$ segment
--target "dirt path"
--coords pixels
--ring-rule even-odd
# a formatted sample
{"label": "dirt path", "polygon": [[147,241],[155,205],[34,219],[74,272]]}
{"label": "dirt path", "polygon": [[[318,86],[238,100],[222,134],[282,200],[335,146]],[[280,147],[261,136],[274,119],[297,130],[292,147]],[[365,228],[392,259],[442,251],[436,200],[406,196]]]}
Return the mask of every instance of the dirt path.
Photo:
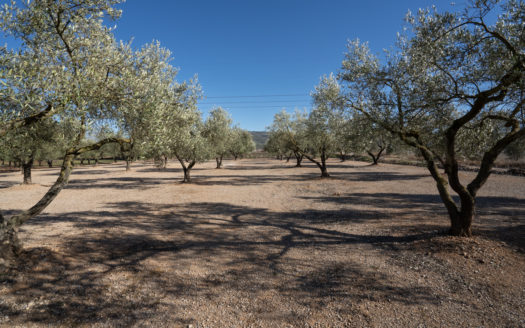
{"label": "dirt path", "polygon": [[[432,180],[423,168],[389,165],[371,166],[358,162],[330,162],[331,179],[321,180],[315,167],[294,168],[283,162],[271,160],[226,161],[225,169],[215,170],[212,162],[199,165],[192,173],[194,184],[181,184],[182,172],[173,162],[164,172],[139,163],[128,173],[121,164],[76,168],[69,185],[44,213],[24,226],[21,234],[26,250],[23,263],[0,281],[0,326],[69,326],[104,327],[109,326],[196,327],[525,327],[525,177],[493,176],[480,193],[474,238],[462,239],[444,236],[448,221]],[[12,212],[25,208],[37,200],[52,183],[57,173],[56,169],[35,170],[32,186],[20,186],[20,173],[0,173],[0,208]]]}

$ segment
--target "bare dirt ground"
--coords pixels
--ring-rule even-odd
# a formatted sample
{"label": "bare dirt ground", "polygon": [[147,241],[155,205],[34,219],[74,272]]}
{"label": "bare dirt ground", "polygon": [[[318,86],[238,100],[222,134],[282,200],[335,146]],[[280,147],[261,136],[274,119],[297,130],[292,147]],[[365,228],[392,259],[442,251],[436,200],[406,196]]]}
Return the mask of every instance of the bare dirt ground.
{"label": "bare dirt ground", "polygon": [[[199,165],[193,172],[194,184],[181,184],[182,172],[174,162],[163,172],[140,162],[128,173],[121,164],[76,168],[69,185],[47,209],[45,213],[25,224],[21,230],[25,251],[18,267],[0,278],[0,326],[9,327],[77,326],[82,327],[349,327],[525,327],[525,177],[493,175],[480,192],[473,239],[444,236],[448,219],[433,182],[424,168],[383,164],[375,167],[361,162],[330,162],[331,179],[318,179],[319,170],[310,164],[300,169],[276,160],[227,161],[225,169],[215,170],[211,162]],[[34,204],[53,182],[58,169],[41,169],[34,172],[32,186],[20,186],[21,176],[18,172],[0,172],[0,207],[9,214]]]}

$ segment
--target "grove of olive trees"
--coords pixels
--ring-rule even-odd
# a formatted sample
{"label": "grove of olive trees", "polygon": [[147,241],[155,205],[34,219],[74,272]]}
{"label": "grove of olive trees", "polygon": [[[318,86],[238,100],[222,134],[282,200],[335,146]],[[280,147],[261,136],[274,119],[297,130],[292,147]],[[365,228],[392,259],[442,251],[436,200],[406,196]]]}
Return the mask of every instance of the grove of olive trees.
{"label": "grove of olive trees", "polygon": [[[0,5],[0,27],[6,46],[0,46],[0,326],[84,326],[293,327],[521,326],[525,307],[525,244],[523,239],[525,187],[525,0],[470,0],[465,4],[444,4],[408,14],[394,26],[387,20],[418,5],[409,0],[375,6],[364,2],[249,2],[136,2],[124,5],[124,0],[8,0]],[[341,41],[363,29],[371,44],[359,40]],[[163,37],[163,41],[139,41],[151,35]],[[336,55],[343,52],[335,62],[322,52]],[[394,27],[402,30],[395,38],[389,33]]]}
{"label": "grove of olive trees", "polygon": [[334,76],[330,75],[322,78],[312,95],[315,107],[309,114],[297,110],[293,117],[284,111],[275,115],[273,123],[269,128],[270,134],[268,149],[278,152],[293,152],[298,160],[296,166],[300,166],[303,157],[315,164],[321,170],[321,178],[329,177],[326,161],[333,152],[342,151],[339,140],[344,140],[343,100],[341,96],[339,85]]}
{"label": "grove of olive trees", "polygon": [[[279,156],[295,156],[297,167],[305,157],[320,169],[322,178],[329,177],[327,159],[337,153],[343,161],[348,154],[367,153],[376,165],[395,137],[418,152],[424,159],[450,217],[451,234],[470,237],[476,206],[476,195],[490,175],[496,158],[505,150],[512,156],[519,155],[525,133],[525,39],[524,35],[525,5],[520,1],[487,1],[475,1],[462,13],[425,10],[407,16],[408,32],[399,35],[397,45],[382,58],[371,53],[366,42],[350,41],[338,76],[323,76],[311,95],[313,107],[310,112],[296,111],[292,116],[284,111],[275,115],[266,150]],[[215,157],[217,168],[222,168],[223,157],[231,155],[236,159],[256,150],[251,135],[233,124],[230,115],[220,107],[213,109],[204,121],[196,104],[203,94],[196,78],[183,82],[176,81],[178,69],[171,65],[171,53],[156,42],[134,49],[131,44],[117,41],[105,21],[119,18],[118,0],[61,1],[14,2],[5,6],[0,15],[0,26],[6,35],[20,42],[17,49],[1,48],[0,71],[0,154],[2,160],[17,163],[23,170],[23,183],[31,184],[31,169],[35,161],[63,159],[59,176],[41,200],[27,210],[8,217],[0,216],[0,254],[7,259],[20,250],[16,228],[44,210],[67,184],[76,158],[97,163],[105,151],[125,159],[129,170],[133,160],[140,158],[161,158],[165,167],[167,159],[175,157],[182,167],[185,182],[191,182],[191,169],[198,163]],[[461,181],[459,174],[459,162],[464,159],[479,161],[480,167],[472,181]],[[495,12],[500,12],[494,24],[486,24],[486,19]]]}
{"label": "grove of olive trees", "polygon": [[[520,1],[475,1],[462,13],[449,12],[439,13],[435,9],[421,10],[415,15],[407,15],[408,32],[399,35],[394,50],[387,51],[385,59],[372,54],[367,44],[358,40],[349,42],[337,82],[332,75],[323,78],[312,94],[314,107],[310,113],[296,113],[294,120],[285,112],[277,114],[271,127],[267,150],[281,155],[291,151],[302,154],[320,168],[323,177],[327,177],[326,158],[336,153],[344,160],[346,153],[367,153],[376,165],[384,151],[398,140],[413,148],[424,159],[450,217],[452,235],[470,236],[475,210],[476,195],[490,175],[496,158],[506,149],[507,155],[519,158],[525,133],[525,37],[525,4]],[[467,159],[481,163],[476,177],[469,182],[462,182],[459,176],[459,161]],[[493,24],[486,23],[486,19],[498,11],[502,11]],[[459,203],[452,197],[451,192],[458,194]]]}
{"label": "grove of olive trees", "polygon": [[[55,198],[68,182],[75,158],[79,157],[82,161],[98,158],[106,145],[117,144],[129,167],[132,160],[143,154],[176,156],[183,165],[186,181],[190,180],[189,171],[197,161],[205,160],[212,151],[220,158],[227,152],[230,120],[216,130],[210,123],[205,130],[195,105],[200,92],[199,85],[192,81],[180,83],[175,80],[178,71],[170,63],[172,54],[156,42],[135,50],[128,44],[115,40],[111,29],[104,25],[104,19],[117,19],[121,12],[114,7],[121,1],[115,0],[91,0],[81,1],[66,0],[62,1],[35,1],[5,5],[0,15],[0,26],[5,34],[20,41],[19,49],[2,48],[0,101],[1,153],[4,159],[16,161],[24,168],[24,183],[31,183],[31,168],[35,159],[51,160],[62,157],[62,166],[57,180],[37,203],[29,209],[7,217],[0,214],[0,257],[9,258],[21,251],[17,233],[18,227],[44,210]],[[205,144],[201,135],[205,131],[212,133],[216,142],[223,133],[224,140],[212,147]]]}

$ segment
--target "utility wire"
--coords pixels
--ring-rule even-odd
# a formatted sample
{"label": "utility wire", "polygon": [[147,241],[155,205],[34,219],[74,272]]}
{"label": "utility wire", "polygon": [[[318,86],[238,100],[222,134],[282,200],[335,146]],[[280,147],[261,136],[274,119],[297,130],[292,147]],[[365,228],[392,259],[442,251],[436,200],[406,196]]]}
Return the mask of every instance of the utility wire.
{"label": "utility wire", "polygon": [[[236,110],[241,110],[260,109],[265,109],[280,108],[284,109],[288,107],[284,106],[252,106],[238,107],[224,106],[225,109]],[[294,106],[294,108],[300,108],[307,107],[309,106]]]}
{"label": "utility wire", "polygon": [[218,96],[204,97],[207,99],[217,99],[236,98],[259,98],[278,97],[294,97],[301,96],[308,97],[311,95],[305,94],[276,94],[274,95],[254,95],[234,96]]}
{"label": "utility wire", "polygon": [[[221,104],[250,104],[269,103],[302,103],[309,102],[309,100],[280,100],[262,101],[258,101],[254,100],[256,101],[229,101],[219,103]],[[198,104],[207,105],[217,105],[217,103],[203,102]]]}

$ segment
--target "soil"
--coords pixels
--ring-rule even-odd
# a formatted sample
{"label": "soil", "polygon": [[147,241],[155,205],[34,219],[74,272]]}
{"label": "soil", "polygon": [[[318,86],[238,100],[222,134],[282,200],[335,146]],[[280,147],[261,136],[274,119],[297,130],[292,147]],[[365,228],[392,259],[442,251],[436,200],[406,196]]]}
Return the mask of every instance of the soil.
{"label": "soil", "polygon": [[[318,327],[525,327],[525,177],[493,175],[479,193],[477,215],[473,229],[475,238],[447,237],[448,217],[432,180],[424,168],[385,164],[372,166],[367,163],[329,161],[330,179],[319,179],[319,169],[309,163],[298,169],[283,161],[257,159],[253,160],[225,161],[225,169],[214,169],[215,162],[200,164],[192,171],[193,184],[182,184],[182,171],[174,161],[163,171],[147,163],[137,163],[126,173],[123,163],[76,167],[69,184],[43,214],[27,222],[20,230],[24,251],[18,264],[0,278],[0,326],[5,327]],[[0,172],[0,207],[7,216],[30,206],[41,197],[57,176],[58,169],[38,169],[33,172],[33,185],[22,187],[20,172]],[[462,172],[462,179],[472,178],[474,173]]]}

